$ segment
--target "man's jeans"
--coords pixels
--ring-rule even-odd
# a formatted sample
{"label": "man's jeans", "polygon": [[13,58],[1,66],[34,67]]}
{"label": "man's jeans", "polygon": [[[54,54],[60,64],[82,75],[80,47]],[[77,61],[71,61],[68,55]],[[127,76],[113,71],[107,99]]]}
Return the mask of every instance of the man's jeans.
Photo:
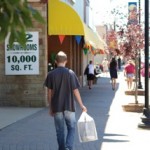
{"label": "man's jeans", "polygon": [[[73,150],[73,146],[75,131],[76,125],[75,112],[65,111],[63,112],[59,112],[54,115],[55,126],[56,130],[58,144],[59,146],[59,150],[65,150],[65,148],[68,148],[69,150]],[[67,135],[65,140],[65,124],[66,122],[67,130]]]}

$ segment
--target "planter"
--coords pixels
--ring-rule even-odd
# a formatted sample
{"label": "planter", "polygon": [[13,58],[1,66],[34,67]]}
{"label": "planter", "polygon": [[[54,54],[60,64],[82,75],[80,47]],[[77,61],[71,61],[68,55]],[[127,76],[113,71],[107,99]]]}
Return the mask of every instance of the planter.
{"label": "planter", "polygon": [[[136,82],[136,79],[133,79],[133,82]],[[124,80],[127,81],[127,79]],[[137,80],[138,80],[138,79],[137,78]]]}
{"label": "planter", "polygon": [[139,112],[139,113],[143,112],[144,104],[140,103],[136,104],[134,103],[130,103],[126,105],[122,105],[124,111],[129,112]]}
{"label": "planter", "polygon": [[[137,92],[137,96],[138,95],[144,96],[145,95],[145,91],[143,90],[139,90],[138,88]],[[131,90],[127,91],[125,91],[125,94],[128,95],[135,95],[136,92],[133,90],[129,91]]]}

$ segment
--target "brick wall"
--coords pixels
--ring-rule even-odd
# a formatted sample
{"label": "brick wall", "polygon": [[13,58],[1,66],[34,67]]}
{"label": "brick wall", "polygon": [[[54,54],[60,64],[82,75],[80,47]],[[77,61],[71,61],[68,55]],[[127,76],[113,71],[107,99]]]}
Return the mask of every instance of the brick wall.
{"label": "brick wall", "polygon": [[[5,54],[4,43],[0,44],[0,106],[15,106],[36,107],[41,107],[46,105],[47,96],[47,92],[43,85],[44,80],[47,74],[47,24],[46,22],[44,25],[34,22],[34,28],[32,29],[27,30],[30,31],[38,31],[39,33],[39,73],[40,71],[39,75],[5,75]],[[36,2],[38,3],[31,3],[32,6],[40,11],[41,15],[47,20],[47,8],[46,4],[40,3]]]}

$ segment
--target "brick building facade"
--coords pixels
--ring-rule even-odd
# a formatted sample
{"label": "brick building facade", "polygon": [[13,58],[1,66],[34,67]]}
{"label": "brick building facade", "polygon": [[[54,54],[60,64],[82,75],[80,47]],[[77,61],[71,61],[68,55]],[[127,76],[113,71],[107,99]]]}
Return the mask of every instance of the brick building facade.
{"label": "brick building facade", "polygon": [[[45,89],[43,87],[43,78],[44,80],[46,73],[47,75],[47,24],[40,24],[36,22],[34,22],[34,29],[28,29],[28,31],[35,31],[39,33],[39,74],[37,75],[5,75],[5,64],[5,45],[4,43],[0,44],[0,106],[19,106],[34,107],[38,107],[45,106],[47,97],[45,93],[46,93]],[[41,14],[47,21],[47,5],[40,2],[34,2],[30,4],[35,8],[41,12]]]}
{"label": "brick building facade", "polygon": [[[5,69],[9,66],[5,65],[5,43],[0,44],[0,106],[11,106],[34,107],[40,107],[47,106],[47,89],[43,87],[43,83],[48,72],[48,64],[53,64],[52,56],[56,55],[57,52],[61,50],[65,52],[68,56],[68,60],[67,67],[75,71],[77,75],[82,86],[86,85],[86,78],[83,74],[85,68],[89,60],[94,60],[93,58],[94,56],[90,50],[86,55],[83,50],[85,43],[89,45],[90,41],[97,48],[103,49],[103,45],[100,44],[101,42],[93,31],[87,26],[75,11],[75,10],[70,7],[66,4],[60,1],[56,0],[48,0],[50,1],[42,0],[28,0],[33,7],[38,10],[45,19],[46,23],[44,24],[40,24],[34,20],[34,28],[28,30],[27,32],[38,32],[39,36],[38,43],[39,41],[39,66],[37,66],[39,70],[39,74],[19,75],[9,75],[5,74]],[[70,20],[66,23],[67,22],[66,18],[64,14],[64,9],[69,10],[65,12],[66,14],[70,13],[74,16],[69,16],[72,21],[76,18],[76,22],[75,22],[77,26],[73,27]],[[64,41],[61,43],[59,40],[59,36],[62,32],[66,32]],[[58,15],[56,10],[59,5],[59,9],[63,9],[58,11],[63,12],[64,18],[60,18],[61,13]],[[76,35],[81,35],[81,40],[77,44]],[[65,28],[69,31],[62,29],[61,24],[63,22],[65,24]],[[56,26],[52,24],[52,20],[57,26],[57,32],[55,32]],[[49,34],[48,30],[49,26],[52,29]],[[50,13],[52,13],[51,20],[49,19]],[[51,10],[48,6],[53,6]],[[52,30],[55,34],[50,34]],[[60,23],[55,23],[58,22],[62,19]],[[45,3],[50,2],[52,3]]]}

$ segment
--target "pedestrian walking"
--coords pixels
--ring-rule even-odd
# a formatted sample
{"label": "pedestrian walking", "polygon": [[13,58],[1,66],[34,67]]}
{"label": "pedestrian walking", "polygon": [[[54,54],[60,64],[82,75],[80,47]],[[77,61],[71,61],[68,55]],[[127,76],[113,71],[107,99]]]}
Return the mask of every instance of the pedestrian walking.
{"label": "pedestrian walking", "polygon": [[[87,78],[89,89],[91,89],[95,78],[95,73],[94,69],[95,71],[94,67],[93,62],[94,61],[90,60],[88,65],[87,66],[85,70],[85,72],[87,72],[86,75],[87,73]],[[88,70],[89,71],[87,71],[87,70]]]}
{"label": "pedestrian walking", "polygon": [[124,75],[126,76],[127,84],[128,89],[131,90],[132,89],[133,79],[133,78],[135,74],[135,65],[134,65],[132,60],[128,60],[128,64],[124,67]]}
{"label": "pedestrian walking", "polygon": [[114,59],[116,58],[112,58],[109,65],[110,76],[111,78],[112,90],[115,90],[116,88],[116,79],[118,78],[117,69],[117,61]]}
{"label": "pedestrian walking", "polygon": [[[72,70],[65,67],[67,62],[67,56],[64,52],[60,51],[56,56],[56,60],[55,60],[57,67],[57,68],[48,73],[48,74],[45,80],[44,84],[48,89],[48,100],[50,112],[50,115],[54,117],[54,119],[56,131],[58,146],[58,150],[73,150],[73,146],[75,133],[76,124],[75,113],[75,102],[74,95],[76,99],[76,100],[79,104],[82,110],[86,112],[87,108],[84,106],[78,89],[80,86],[79,82],[76,75]],[[65,137],[65,123],[67,127],[67,134]]]}

